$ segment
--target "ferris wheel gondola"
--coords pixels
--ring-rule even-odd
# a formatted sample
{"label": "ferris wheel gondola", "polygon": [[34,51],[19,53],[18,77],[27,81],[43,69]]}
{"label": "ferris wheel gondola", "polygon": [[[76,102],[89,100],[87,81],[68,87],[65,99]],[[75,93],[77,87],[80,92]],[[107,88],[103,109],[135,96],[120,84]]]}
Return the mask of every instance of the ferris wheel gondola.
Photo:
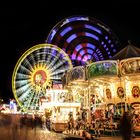
{"label": "ferris wheel gondola", "polygon": [[61,84],[61,78],[62,76],[67,70],[72,68],[72,64],[71,61],[66,53],[61,49],[54,45],[48,44],[38,44],[29,49],[21,56],[16,65],[13,72],[12,79],[12,88],[15,98],[20,106],[21,106],[23,110],[35,110],[39,108],[39,99],[46,94],[46,89],[51,87],[53,82],[53,84]]}

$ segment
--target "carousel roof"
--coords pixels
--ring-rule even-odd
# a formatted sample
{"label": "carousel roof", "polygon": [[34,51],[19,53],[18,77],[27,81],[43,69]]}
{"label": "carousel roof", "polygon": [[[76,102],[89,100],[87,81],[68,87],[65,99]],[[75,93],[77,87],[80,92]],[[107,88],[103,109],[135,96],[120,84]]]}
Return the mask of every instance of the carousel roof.
{"label": "carousel roof", "polygon": [[128,42],[129,44],[125,47],[119,52],[111,58],[114,60],[120,60],[134,57],[140,57],[140,48],[137,47],[132,44],[131,43],[132,42]]}

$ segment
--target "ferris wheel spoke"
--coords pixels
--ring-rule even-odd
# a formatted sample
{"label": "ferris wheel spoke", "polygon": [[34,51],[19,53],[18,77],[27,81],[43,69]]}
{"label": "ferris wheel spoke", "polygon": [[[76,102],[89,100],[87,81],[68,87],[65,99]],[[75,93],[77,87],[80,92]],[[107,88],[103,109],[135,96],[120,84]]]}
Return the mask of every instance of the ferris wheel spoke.
{"label": "ferris wheel spoke", "polygon": [[19,80],[15,82],[16,87],[21,87],[30,83],[30,81],[28,80]]}
{"label": "ferris wheel spoke", "polygon": [[26,65],[29,66],[30,70],[33,71],[33,66],[32,65],[26,57],[24,61],[25,62],[23,62],[26,67]]}
{"label": "ferris wheel spoke", "polygon": [[39,49],[35,51],[37,52],[34,54],[36,58],[36,61],[38,64],[41,59],[40,54],[41,56],[41,53]]}
{"label": "ferris wheel spoke", "polygon": [[22,64],[20,67],[20,71],[23,72],[25,72],[27,74],[31,74],[32,71],[24,66]]}
{"label": "ferris wheel spoke", "polygon": [[26,92],[25,90],[23,94],[22,92],[22,95],[18,97],[19,99],[19,101],[23,102],[26,98],[30,92],[31,89],[29,87],[27,90],[26,88]]}
{"label": "ferris wheel spoke", "polygon": [[23,94],[27,92],[26,91],[30,90],[28,91],[32,90],[29,88],[23,91],[21,89],[18,93],[17,91],[17,96],[18,98],[22,97]]}
{"label": "ferris wheel spoke", "polygon": [[33,55],[34,54],[30,54],[28,57],[28,58],[32,63],[33,68],[34,67],[36,63],[35,59]]}
{"label": "ferris wheel spoke", "polygon": [[50,63],[52,57],[49,53],[48,55],[46,55],[45,59],[48,64]]}
{"label": "ferris wheel spoke", "polygon": [[34,95],[32,95],[31,97],[30,95],[30,99],[29,97],[26,107],[27,105],[27,109],[29,109],[30,108],[32,104],[32,100]]}
{"label": "ferris wheel spoke", "polygon": [[57,52],[55,49],[49,49],[49,51],[44,51],[48,53],[45,54],[47,54],[45,59],[48,63],[49,65],[50,63],[50,62],[52,59],[52,57],[56,56]]}
{"label": "ferris wheel spoke", "polygon": [[53,67],[56,62],[60,59],[61,54],[57,54],[54,58],[54,59],[51,60],[51,62],[48,67],[49,69]]}
{"label": "ferris wheel spoke", "polygon": [[63,65],[67,62],[64,58],[64,60],[62,60],[57,64],[53,67],[52,67],[51,71],[53,72],[57,70],[60,66],[65,66]]}
{"label": "ferris wheel spoke", "polygon": [[51,66],[52,68],[53,64],[52,62],[54,61],[53,58],[54,60],[54,56],[51,55],[51,54],[49,54],[46,59],[46,62],[48,65],[49,70]]}
{"label": "ferris wheel spoke", "polygon": [[44,47],[42,55],[42,59],[40,59],[45,61],[46,60],[47,52],[46,54],[47,49],[45,48]]}
{"label": "ferris wheel spoke", "polygon": [[16,80],[23,80],[30,79],[30,75],[25,74],[21,73],[18,72],[16,76]]}
{"label": "ferris wheel spoke", "polygon": [[57,75],[63,73],[68,69],[66,68],[62,68],[64,69],[60,69],[51,73],[50,76],[54,77],[53,76],[53,75]]}
{"label": "ferris wheel spoke", "polygon": [[30,91],[30,95],[27,102],[26,108],[29,109],[31,107],[32,103],[35,93],[36,92]]}
{"label": "ferris wheel spoke", "polygon": [[51,80],[61,80],[61,77],[56,75],[55,74],[52,78],[51,76]]}
{"label": "ferris wheel spoke", "polygon": [[37,106],[38,108],[39,104],[39,94],[34,94],[32,97],[30,104],[30,106],[32,109],[36,109]]}
{"label": "ferris wheel spoke", "polygon": [[43,65],[46,64],[46,59],[45,61],[46,54],[43,53],[45,52],[39,52],[36,54],[35,55],[37,59],[35,64],[35,68],[36,66],[39,67]]}
{"label": "ferris wheel spoke", "polygon": [[41,53],[39,49],[38,49],[36,54],[37,56],[37,62],[39,62],[41,60],[40,55]]}
{"label": "ferris wheel spoke", "polygon": [[17,93],[22,93],[31,88],[32,85],[31,84],[27,84],[25,85],[20,87],[16,89],[17,91]]}
{"label": "ferris wheel spoke", "polygon": [[37,51],[36,55],[37,59],[37,62],[44,61],[45,61],[47,53],[46,52],[46,48],[44,48],[40,50],[40,51],[41,52]]}
{"label": "ferris wheel spoke", "polygon": [[31,97],[32,96],[31,91],[32,90],[28,89],[26,95],[22,100],[22,105],[25,101],[26,103],[26,105],[29,101],[29,100]]}

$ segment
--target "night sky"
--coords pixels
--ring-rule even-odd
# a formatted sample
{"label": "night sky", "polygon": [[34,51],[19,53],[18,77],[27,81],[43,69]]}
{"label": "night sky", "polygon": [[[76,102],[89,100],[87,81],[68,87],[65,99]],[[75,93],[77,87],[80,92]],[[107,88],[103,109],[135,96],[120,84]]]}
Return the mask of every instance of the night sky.
{"label": "night sky", "polygon": [[0,65],[0,96],[7,102],[9,98],[13,98],[12,88],[12,84],[11,80],[13,71],[16,64],[21,55],[28,49],[33,46],[40,43],[44,43],[47,36],[52,28],[61,20],[67,17],[75,15],[83,15],[90,16],[99,20],[110,27],[120,40],[121,46],[120,50],[127,45],[127,41],[130,39],[135,46],[140,47],[140,15],[139,8],[137,3],[133,3],[133,4],[129,2],[125,3],[121,3],[113,1],[112,3],[102,3],[102,1],[98,2],[90,1],[86,0],[86,1],[81,0],[75,4],[75,1],[66,2],[56,3],[55,2],[30,4],[26,3],[21,3],[16,6],[12,3],[6,4],[0,6]]}

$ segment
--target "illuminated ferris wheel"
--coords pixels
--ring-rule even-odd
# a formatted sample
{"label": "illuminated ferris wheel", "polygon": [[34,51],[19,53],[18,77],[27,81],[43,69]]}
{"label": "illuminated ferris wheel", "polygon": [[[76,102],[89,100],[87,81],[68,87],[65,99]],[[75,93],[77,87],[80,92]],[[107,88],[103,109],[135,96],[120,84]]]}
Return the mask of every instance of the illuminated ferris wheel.
{"label": "illuminated ferris wheel", "polygon": [[53,44],[58,46],[62,48],[69,56],[72,61],[73,65],[82,65],[88,62],[92,62],[104,60],[108,60],[108,59],[112,58],[112,56],[118,52],[120,45],[120,43],[117,37],[109,27],[100,21],[94,18],[86,16],[72,16],[67,18],[66,18],[57,23],[52,29],[47,37],[46,42],[47,43]]}
{"label": "illuminated ferris wheel", "polygon": [[46,93],[46,89],[52,86],[52,82],[54,84],[58,84],[62,83],[61,78],[65,71],[72,68],[72,64],[71,61],[66,53],[61,49],[54,45],[48,44],[39,44],[35,46],[34,46],[28,50],[21,56],[16,65],[12,76],[12,88],[15,98],[20,106],[24,111],[27,110],[35,110],[39,109],[39,99]]}

